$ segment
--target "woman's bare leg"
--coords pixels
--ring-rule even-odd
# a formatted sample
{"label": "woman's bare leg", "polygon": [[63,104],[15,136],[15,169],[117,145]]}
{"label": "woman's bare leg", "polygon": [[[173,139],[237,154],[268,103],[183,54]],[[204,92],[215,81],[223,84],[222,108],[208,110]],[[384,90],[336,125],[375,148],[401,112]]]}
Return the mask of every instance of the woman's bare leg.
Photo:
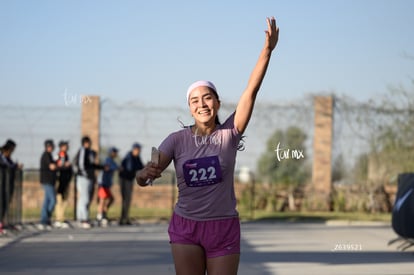
{"label": "woman's bare leg", "polygon": [[234,255],[229,255],[207,259],[207,271],[208,275],[236,275],[238,271],[238,268],[240,256],[239,254],[232,254]]}
{"label": "woman's bare leg", "polygon": [[171,244],[172,252],[174,260],[176,273],[178,275],[205,275],[206,265],[205,255],[204,250],[202,247],[196,245],[176,244]]}

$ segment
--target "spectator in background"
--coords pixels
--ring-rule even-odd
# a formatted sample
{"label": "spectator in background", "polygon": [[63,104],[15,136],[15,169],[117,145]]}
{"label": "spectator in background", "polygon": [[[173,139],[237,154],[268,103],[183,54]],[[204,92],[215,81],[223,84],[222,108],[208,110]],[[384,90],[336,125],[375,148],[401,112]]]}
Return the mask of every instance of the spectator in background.
{"label": "spectator in background", "polygon": [[91,194],[94,183],[96,179],[95,172],[98,169],[103,169],[103,166],[95,163],[96,155],[91,148],[92,142],[88,136],[84,136],[81,141],[81,147],[77,154],[75,158],[76,174],[76,185],[78,193],[78,197],[76,210],[76,215],[77,219],[80,223],[80,227],[87,229],[91,228],[91,224],[89,222],[89,206],[91,199]]}
{"label": "spectator in background", "polygon": [[57,162],[58,172],[59,173],[58,178],[57,198],[56,211],[56,221],[54,224],[55,227],[60,228],[68,228],[69,224],[65,220],[65,211],[67,206],[68,194],[70,182],[72,175],[72,170],[71,163],[68,156],[69,145],[68,141],[59,141],[59,150]]}
{"label": "spectator in background", "polygon": [[15,162],[11,159],[11,156],[14,151],[16,147],[16,143],[12,140],[8,139],[2,147],[0,147],[0,167],[7,169],[9,169],[9,179],[6,183],[5,178],[5,174],[2,174],[4,178],[0,178],[0,180],[4,183],[0,185],[0,189],[1,187],[0,193],[2,196],[0,199],[1,206],[0,207],[1,211],[0,216],[0,232],[1,234],[5,225],[4,220],[12,198],[14,191],[14,178],[16,169],[22,169],[22,165]]}
{"label": "spectator in background", "polygon": [[107,213],[110,207],[114,200],[111,190],[113,183],[113,176],[115,171],[118,170],[118,165],[115,161],[118,155],[118,149],[114,147],[109,149],[109,154],[105,161],[104,166],[104,170],[102,174],[102,178],[99,184],[98,193],[99,203],[98,208],[97,219],[98,223],[102,226],[106,226],[108,223]]}
{"label": "spectator in background", "polygon": [[11,158],[11,156],[13,153],[16,147],[16,143],[13,140],[9,139],[8,139],[4,145],[0,148],[0,165],[4,167],[12,168],[17,169],[15,168],[22,169],[23,165],[13,161]]}
{"label": "spectator in background", "polygon": [[120,225],[131,225],[129,217],[129,212],[131,201],[136,172],[142,169],[143,165],[140,157],[141,147],[140,143],[134,143],[131,150],[125,157],[122,161],[121,165],[120,174],[120,180],[122,200],[122,208],[120,221]]}
{"label": "spectator in background", "polygon": [[56,202],[55,186],[56,178],[56,173],[57,167],[55,162],[53,159],[52,153],[55,147],[53,140],[46,140],[44,144],[45,150],[42,155],[40,161],[40,181],[44,190],[44,200],[41,212],[41,222],[39,226],[40,229],[50,228],[51,224],[51,219],[52,215]]}

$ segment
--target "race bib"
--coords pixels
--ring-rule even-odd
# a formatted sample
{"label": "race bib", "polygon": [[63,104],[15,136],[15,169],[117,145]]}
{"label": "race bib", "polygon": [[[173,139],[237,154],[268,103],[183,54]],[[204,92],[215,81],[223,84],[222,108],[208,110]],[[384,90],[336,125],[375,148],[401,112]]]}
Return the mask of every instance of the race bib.
{"label": "race bib", "polygon": [[183,164],[183,170],[184,176],[187,186],[192,187],[196,187],[212,185],[216,184],[222,181],[222,173],[220,164],[218,156],[210,156],[212,157],[207,157],[189,160]]}

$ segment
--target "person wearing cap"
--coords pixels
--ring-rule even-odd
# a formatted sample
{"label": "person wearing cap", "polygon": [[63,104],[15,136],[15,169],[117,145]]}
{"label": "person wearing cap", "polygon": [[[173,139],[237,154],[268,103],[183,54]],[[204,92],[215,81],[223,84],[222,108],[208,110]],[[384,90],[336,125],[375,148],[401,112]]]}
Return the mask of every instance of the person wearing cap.
{"label": "person wearing cap", "polygon": [[251,75],[246,88],[242,94],[235,111],[221,124],[218,118],[218,112],[221,104],[216,87],[211,81],[198,81],[192,84],[187,91],[186,100],[194,120],[194,124],[171,134],[159,146],[159,163],[148,163],[136,176],[136,181],[141,186],[147,186],[150,181],[161,176],[161,173],[173,160],[176,172],[179,195],[168,229],[176,274],[224,274],[228,275],[237,274],[240,255],[240,224],[236,204],[236,199],[234,189],[234,173],[237,151],[243,149],[242,138],[253,111],[255,100],[268,67],[272,52],[277,45],[279,31],[274,18],[267,18],[268,27],[265,37],[265,43],[255,67]]}
{"label": "person wearing cap", "polygon": [[42,229],[49,228],[51,225],[51,220],[53,211],[55,207],[56,201],[55,187],[57,166],[53,158],[52,153],[55,147],[53,140],[48,139],[44,142],[45,150],[42,155],[40,161],[40,181],[44,191],[44,199],[42,208],[41,213],[41,218],[39,228]]}
{"label": "person wearing cap", "polygon": [[99,202],[97,215],[97,219],[98,223],[102,226],[106,226],[108,222],[107,214],[110,207],[113,202],[113,196],[111,190],[113,183],[113,176],[115,171],[118,170],[118,165],[115,160],[118,155],[118,148],[113,147],[109,149],[108,156],[105,161],[103,170],[102,174],[102,178],[99,182],[98,191],[98,196]]}
{"label": "person wearing cap", "polygon": [[143,168],[142,161],[140,155],[141,149],[141,145],[138,143],[134,143],[131,150],[124,158],[121,163],[121,167],[119,175],[120,177],[120,185],[122,200],[122,204],[121,217],[119,223],[121,225],[132,225],[129,217],[129,212],[133,190],[134,180],[136,173]]}
{"label": "person wearing cap", "polygon": [[69,148],[69,141],[59,141],[59,150],[57,162],[58,172],[58,179],[56,211],[56,220],[53,227],[60,228],[68,228],[69,226],[65,219],[65,211],[67,206],[69,186],[72,175],[72,168],[71,163],[69,160],[68,152]]}

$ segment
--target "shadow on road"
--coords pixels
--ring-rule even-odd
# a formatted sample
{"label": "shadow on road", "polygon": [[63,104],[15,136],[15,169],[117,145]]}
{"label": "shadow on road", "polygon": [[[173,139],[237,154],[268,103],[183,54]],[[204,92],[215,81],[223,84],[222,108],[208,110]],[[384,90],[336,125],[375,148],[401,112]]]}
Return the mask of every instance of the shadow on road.
{"label": "shadow on road", "polygon": [[169,249],[169,245],[164,241],[157,241],[153,240],[143,241],[106,241],[84,242],[60,242],[20,243],[17,245],[11,245],[6,249],[0,251],[0,264],[2,272],[27,272],[27,274],[34,274],[46,270],[52,270],[61,274],[68,274],[78,270],[81,274],[91,272],[100,272],[100,274],[142,274],[151,274],[151,272],[160,272],[168,274],[173,274],[173,261]]}

